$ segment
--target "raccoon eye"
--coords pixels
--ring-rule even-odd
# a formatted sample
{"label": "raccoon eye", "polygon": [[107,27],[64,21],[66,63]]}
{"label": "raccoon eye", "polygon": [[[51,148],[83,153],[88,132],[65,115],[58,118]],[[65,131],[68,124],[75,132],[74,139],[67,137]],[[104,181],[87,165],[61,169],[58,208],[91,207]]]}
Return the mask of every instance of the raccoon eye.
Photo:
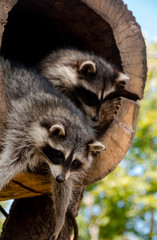
{"label": "raccoon eye", "polygon": [[43,154],[54,164],[58,165],[63,163],[64,159],[64,154],[60,151],[51,147],[51,146],[48,145],[42,148],[42,150]]}
{"label": "raccoon eye", "polygon": [[81,87],[78,87],[80,88],[76,88],[78,89],[76,90],[79,95],[83,101],[87,106],[97,106],[99,104],[99,100],[97,96],[95,95],[97,94],[92,93],[92,92]]}
{"label": "raccoon eye", "polygon": [[72,163],[71,168],[73,170],[80,168],[82,165],[82,164],[79,160],[75,159]]}
{"label": "raccoon eye", "polygon": [[57,150],[55,150],[54,155],[59,158],[64,158],[64,156],[62,152]]}

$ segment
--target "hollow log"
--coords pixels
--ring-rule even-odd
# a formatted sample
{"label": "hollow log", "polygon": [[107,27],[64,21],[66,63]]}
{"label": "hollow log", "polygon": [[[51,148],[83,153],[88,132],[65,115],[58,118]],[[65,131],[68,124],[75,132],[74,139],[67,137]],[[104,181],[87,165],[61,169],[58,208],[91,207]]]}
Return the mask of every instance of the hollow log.
{"label": "hollow log", "polygon": [[[92,51],[104,57],[115,65],[131,78],[126,87],[127,94],[121,96],[121,104],[118,112],[109,126],[101,135],[100,140],[106,145],[106,151],[96,157],[88,174],[83,180],[83,186],[74,186],[74,192],[75,202],[72,207],[75,217],[77,214],[85,186],[101,179],[106,176],[115,169],[118,164],[125,156],[130,147],[135,133],[139,108],[139,103],[143,96],[147,70],[146,57],[146,50],[140,27],[126,5],[120,0],[44,0],[1,0],[0,5],[0,36],[1,52],[4,56],[28,65],[32,66],[36,63],[51,50],[59,47],[68,46],[76,47],[85,50]],[[49,176],[38,173],[26,173],[15,177],[0,193],[0,200],[17,199],[12,206],[9,216],[4,225],[0,239],[21,240],[31,239],[35,240],[40,239],[47,239],[54,224],[52,203],[48,195],[43,195],[51,192],[51,184]],[[7,112],[7,104],[9,101],[6,96],[3,81],[3,74],[0,66],[0,130],[0,135],[2,139],[5,123],[5,119]],[[69,218],[67,217],[65,225],[58,239],[70,239],[72,226]]]}

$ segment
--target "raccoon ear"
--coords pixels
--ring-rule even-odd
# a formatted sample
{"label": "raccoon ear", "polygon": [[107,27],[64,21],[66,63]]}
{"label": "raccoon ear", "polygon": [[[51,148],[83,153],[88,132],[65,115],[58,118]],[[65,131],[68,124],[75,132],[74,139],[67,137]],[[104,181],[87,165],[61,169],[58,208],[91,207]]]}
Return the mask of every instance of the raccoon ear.
{"label": "raccoon ear", "polygon": [[50,132],[52,133],[56,133],[58,135],[63,136],[67,135],[65,133],[65,127],[60,123],[58,124],[53,124],[49,129]]}
{"label": "raccoon ear", "polygon": [[79,67],[79,72],[84,73],[82,74],[87,74],[96,73],[96,64],[94,62],[90,61],[85,61],[81,63]]}
{"label": "raccoon ear", "polygon": [[88,145],[90,153],[91,152],[100,152],[106,149],[106,148],[101,142],[97,141],[96,142],[89,144]]}

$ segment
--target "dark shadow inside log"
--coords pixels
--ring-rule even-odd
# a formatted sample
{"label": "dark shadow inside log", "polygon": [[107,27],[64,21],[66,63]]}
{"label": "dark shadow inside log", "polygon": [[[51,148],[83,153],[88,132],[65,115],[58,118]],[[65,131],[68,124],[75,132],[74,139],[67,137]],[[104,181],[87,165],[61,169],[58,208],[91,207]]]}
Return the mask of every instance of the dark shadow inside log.
{"label": "dark shadow inside log", "polygon": [[115,64],[120,68],[122,67],[119,51],[116,45],[111,26],[89,7],[80,1],[71,0],[71,1],[64,0],[60,1],[56,0],[52,1],[47,0],[43,1],[39,0],[19,0],[17,4],[13,8],[9,14],[8,22],[5,28],[2,43],[2,54],[7,57],[29,65],[36,64],[44,56],[54,49],[67,46],[70,47],[75,47],[84,50],[92,51],[104,57],[108,60]]}

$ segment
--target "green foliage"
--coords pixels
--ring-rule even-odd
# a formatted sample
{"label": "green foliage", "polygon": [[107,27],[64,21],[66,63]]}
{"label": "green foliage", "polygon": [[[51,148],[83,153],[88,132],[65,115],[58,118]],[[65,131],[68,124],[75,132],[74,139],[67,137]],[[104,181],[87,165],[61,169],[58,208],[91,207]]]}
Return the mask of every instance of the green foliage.
{"label": "green foliage", "polygon": [[148,44],[148,77],[145,92],[145,97],[141,102],[141,107],[138,120],[137,129],[133,144],[126,157],[117,169],[103,180],[98,182],[87,188],[77,221],[78,221],[80,232],[79,240],[87,239],[88,240],[157,240],[157,41],[152,44]]}

